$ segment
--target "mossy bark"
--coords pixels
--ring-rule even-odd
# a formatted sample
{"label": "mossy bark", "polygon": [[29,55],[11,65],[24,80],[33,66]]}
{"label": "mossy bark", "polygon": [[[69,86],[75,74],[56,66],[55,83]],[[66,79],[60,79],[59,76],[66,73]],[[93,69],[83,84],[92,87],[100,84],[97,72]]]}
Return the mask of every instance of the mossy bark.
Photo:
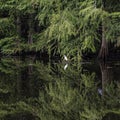
{"label": "mossy bark", "polygon": [[98,57],[99,58],[105,61],[107,60],[108,52],[108,43],[105,37],[106,30],[105,27],[104,22],[102,25],[102,41],[101,46]]}

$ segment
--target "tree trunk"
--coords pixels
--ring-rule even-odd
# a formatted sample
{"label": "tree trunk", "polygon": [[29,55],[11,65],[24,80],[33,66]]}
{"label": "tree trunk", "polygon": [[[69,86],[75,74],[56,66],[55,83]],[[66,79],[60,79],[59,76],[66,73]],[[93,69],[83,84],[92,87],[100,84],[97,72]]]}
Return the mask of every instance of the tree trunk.
{"label": "tree trunk", "polygon": [[102,60],[106,61],[108,54],[108,43],[105,37],[105,31],[106,33],[104,22],[102,25],[102,41],[101,48],[99,52],[98,58],[102,59]]}
{"label": "tree trunk", "polygon": [[17,35],[21,36],[21,20],[19,15],[18,14],[16,22],[17,24]]}
{"label": "tree trunk", "polygon": [[33,21],[34,17],[34,14],[29,14],[28,27],[29,25],[28,38],[28,44],[32,44],[33,43],[33,39],[34,29],[34,19]]}
{"label": "tree trunk", "polygon": [[21,37],[21,20],[20,15],[17,14],[16,25],[16,27],[17,37],[18,35],[17,40],[17,46],[19,46],[20,42],[19,38]]}
{"label": "tree trunk", "polygon": [[[105,23],[105,19],[103,19],[102,22],[102,31],[101,29],[102,33],[102,41],[101,48],[99,52],[98,58],[102,59],[102,60],[106,61],[108,54],[108,43],[105,37],[106,31]],[[106,0],[102,0],[102,9],[105,10],[106,4]]]}

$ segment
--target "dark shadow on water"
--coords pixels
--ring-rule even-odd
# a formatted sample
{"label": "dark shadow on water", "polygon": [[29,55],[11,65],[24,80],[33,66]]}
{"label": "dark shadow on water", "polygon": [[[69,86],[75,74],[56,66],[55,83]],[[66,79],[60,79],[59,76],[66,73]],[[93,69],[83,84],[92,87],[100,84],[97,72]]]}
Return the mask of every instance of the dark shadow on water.
{"label": "dark shadow on water", "polygon": [[120,120],[120,115],[111,113],[109,113],[105,115],[103,119],[104,120]]}
{"label": "dark shadow on water", "polygon": [[37,120],[37,117],[36,117],[29,113],[16,113],[18,114],[10,115],[5,115],[7,116],[2,119],[6,120]]}

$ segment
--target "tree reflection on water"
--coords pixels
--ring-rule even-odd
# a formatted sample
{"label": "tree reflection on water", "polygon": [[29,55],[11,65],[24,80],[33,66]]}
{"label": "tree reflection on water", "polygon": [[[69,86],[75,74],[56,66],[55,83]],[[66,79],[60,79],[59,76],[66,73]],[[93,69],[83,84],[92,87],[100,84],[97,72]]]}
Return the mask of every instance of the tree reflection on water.
{"label": "tree reflection on water", "polygon": [[[102,80],[98,79],[98,73],[94,70],[94,66],[92,63],[87,65],[88,68],[85,68],[84,64],[77,65],[73,64],[69,64],[66,70],[64,70],[64,64],[60,63],[49,63],[45,64],[41,61],[35,60],[28,57],[23,60],[20,58],[1,58],[0,65],[0,119],[5,120],[17,120],[21,119],[34,120],[64,120],[62,119],[69,120],[103,120],[101,119],[107,120],[107,118],[112,120],[115,115],[114,120],[120,119],[120,83],[118,80],[114,80],[113,74],[114,69],[110,65],[99,63],[102,77]],[[101,95],[98,91],[99,88],[101,91]],[[90,70],[92,68],[93,72]]]}

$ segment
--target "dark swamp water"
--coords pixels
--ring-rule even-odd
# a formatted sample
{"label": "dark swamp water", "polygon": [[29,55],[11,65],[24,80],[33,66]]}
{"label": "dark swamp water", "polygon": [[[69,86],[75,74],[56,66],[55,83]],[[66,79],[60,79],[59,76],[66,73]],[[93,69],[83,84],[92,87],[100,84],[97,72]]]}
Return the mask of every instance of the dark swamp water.
{"label": "dark swamp water", "polygon": [[15,58],[1,58],[0,61],[0,120],[120,120],[120,62],[118,61],[109,62],[105,64],[97,62],[83,62],[78,65],[71,63],[67,64],[58,62],[58,63],[54,62],[48,63],[38,60],[33,59],[32,57],[28,57],[24,59],[13,57]]}

